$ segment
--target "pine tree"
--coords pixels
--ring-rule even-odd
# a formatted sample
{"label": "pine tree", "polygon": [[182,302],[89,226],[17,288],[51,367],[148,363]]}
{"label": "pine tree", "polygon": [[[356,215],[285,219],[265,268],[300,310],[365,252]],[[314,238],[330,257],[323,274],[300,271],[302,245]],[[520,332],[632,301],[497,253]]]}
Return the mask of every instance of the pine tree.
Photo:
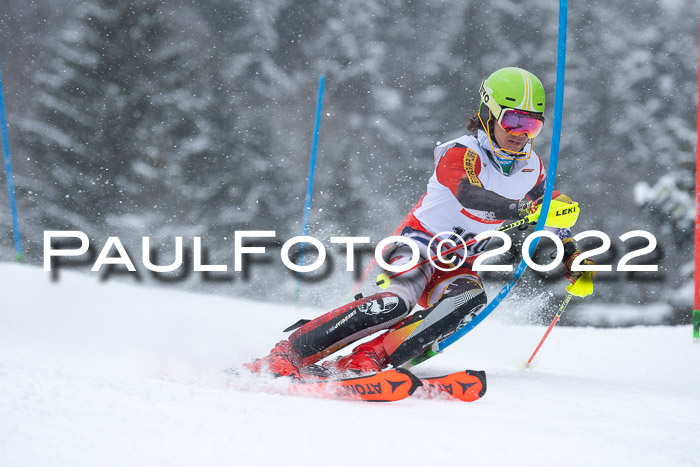
{"label": "pine tree", "polygon": [[187,209],[179,205],[187,199],[188,166],[209,149],[209,128],[203,114],[211,102],[209,85],[189,42],[177,40],[169,25],[171,21],[158,10],[161,4],[158,0],[137,0],[129,2],[102,0],[98,3],[81,5],[74,22],[57,34],[53,41],[53,55],[46,70],[37,74],[39,116],[26,124],[38,171],[46,182],[41,194],[45,228],[75,228],[96,233],[111,228],[139,225],[145,235],[178,217]]}

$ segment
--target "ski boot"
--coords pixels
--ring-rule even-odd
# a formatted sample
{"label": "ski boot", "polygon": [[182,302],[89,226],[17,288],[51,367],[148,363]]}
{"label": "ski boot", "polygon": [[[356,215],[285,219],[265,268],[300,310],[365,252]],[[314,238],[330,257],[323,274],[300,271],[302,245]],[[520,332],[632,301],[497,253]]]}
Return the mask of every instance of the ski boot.
{"label": "ski boot", "polygon": [[348,355],[331,361],[325,362],[322,365],[332,372],[339,374],[361,374],[376,373],[388,367],[390,362],[388,355],[383,345],[383,341],[387,334],[386,332],[374,339],[359,345]]}
{"label": "ski boot", "polygon": [[293,377],[299,379],[300,377],[301,358],[296,350],[288,340],[284,340],[277,343],[267,356],[256,360],[250,363],[243,364],[243,367],[254,373],[269,373],[278,376]]}

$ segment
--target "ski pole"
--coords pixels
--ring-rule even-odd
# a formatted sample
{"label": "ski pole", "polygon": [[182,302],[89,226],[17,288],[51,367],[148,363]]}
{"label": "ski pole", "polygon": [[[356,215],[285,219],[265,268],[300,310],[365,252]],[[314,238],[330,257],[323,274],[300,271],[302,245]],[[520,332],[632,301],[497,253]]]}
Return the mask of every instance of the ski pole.
{"label": "ski pole", "polygon": [[[309,227],[309,219],[313,195],[313,189],[316,164],[316,159],[322,111],[323,95],[325,83],[325,75],[321,74],[319,80],[318,94],[314,128],[310,158],[307,189],[303,214],[302,231],[302,236],[307,236]],[[297,281],[295,297],[295,305],[300,303],[302,281],[302,274],[300,271],[297,276]],[[303,266],[305,251],[305,243],[300,244],[299,264]]]}
{"label": "ski pole", "polygon": [[16,254],[17,261],[23,263],[23,253],[16,202],[13,174],[12,172],[9,142],[3,97],[1,63],[0,65],[0,131],[2,135],[2,143],[4,158],[6,177],[6,182],[9,199]]}
{"label": "ski pole", "polygon": [[546,331],[543,337],[537,346],[532,355],[526,363],[525,365],[528,369],[532,361],[547,337],[564,312],[573,295],[569,293],[566,298],[560,306],[558,311],[553,320]]}
{"label": "ski pole", "polygon": [[[408,269],[403,271],[397,272],[390,276],[384,273],[379,274],[377,278],[376,285],[382,288],[388,287],[390,280],[428,263],[429,261],[433,261],[439,258],[467,247],[475,243],[475,239],[473,238],[463,243],[465,244],[460,243],[439,254],[420,262]],[[530,216],[528,216],[512,223],[504,225],[495,230],[499,231],[505,231],[510,230],[524,224],[531,222]]]}

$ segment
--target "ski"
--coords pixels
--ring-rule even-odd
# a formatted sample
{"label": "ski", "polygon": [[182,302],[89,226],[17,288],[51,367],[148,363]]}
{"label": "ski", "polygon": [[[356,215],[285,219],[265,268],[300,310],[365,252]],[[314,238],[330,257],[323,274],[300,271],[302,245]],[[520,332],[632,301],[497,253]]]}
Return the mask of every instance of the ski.
{"label": "ski", "polygon": [[398,368],[384,371],[370,375],[339,379],[311,380],[301,380],[292,386],[292,392],[333,398],[379,402],[389,402],[401,400],[413,395],[423,399],[453,399],[461,401],[471,402],[483,397],[486,391],[486,376],[484,371],[465,370],[441,376],[425,377],[418,377],[406,369]]}
{"label": "ski", "polygon": [[[404,368],[388,369],[374,374],[349,377],[336,377],[329,375],[325,369],[319,366],[306,367],[307,372],[299,379],[280,378],[292,383],[284,386],[258,386],[259,390],[277,393],[281,391],[286,394],[342,400],[352,400],[374,402],[391,402],[403,400],[411,396],[423,399],[450,399],[471,402],[483,397],[486,391],[486,376],[484,371],[466,370],[441,376],[419,377]],[[231,376],[241,376],[239,371],[231,369],[226,372]]]}
{"label": "ski", "polygon": [[412,395],[422,384],[421,380],[407,370],[399,368],[384,371],[370,375],[339,379],[313,380],[300,380],[289,387],[291,393],[324,397],[336,399],[358,400],[374,402],[390,402],[404,399]]}
{"label": "ski", "polygon": [[464,370],[464,371],[452,373],[444,376],[432,377],[424,377],[420,378],[422,385],[415,395],[422,398],[439,398],[454,399],[462,401],[471,402],[481,398],[486,393],[486,375],[484,371]]}

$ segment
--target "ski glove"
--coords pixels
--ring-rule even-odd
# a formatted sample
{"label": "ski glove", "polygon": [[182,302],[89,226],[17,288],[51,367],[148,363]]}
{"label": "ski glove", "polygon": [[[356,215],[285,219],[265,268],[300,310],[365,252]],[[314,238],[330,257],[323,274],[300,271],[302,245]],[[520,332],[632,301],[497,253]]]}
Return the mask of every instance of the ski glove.
{"label": "ski glove", "polygon": [[[577,250],[565,260],[565,277],[571,282],[566,288],[567,292],[580,297],[584,297],[593,293],[593,281],[597,275],[597,271],[573,271],[571,270],[574,260],[582,253]],[[581,261],[580,266],[593,266],[596,264],[593,260],[586,258]]]}
{"label": "ski glove", "polygon": [[[518,215],[521,219],[526,217],[532,214],[538,213],[541,208],[543,197],[532,200],[522,199],[518,201],[518,208],[517,206]],[[537,218],[532,222],[536,222]]]}

